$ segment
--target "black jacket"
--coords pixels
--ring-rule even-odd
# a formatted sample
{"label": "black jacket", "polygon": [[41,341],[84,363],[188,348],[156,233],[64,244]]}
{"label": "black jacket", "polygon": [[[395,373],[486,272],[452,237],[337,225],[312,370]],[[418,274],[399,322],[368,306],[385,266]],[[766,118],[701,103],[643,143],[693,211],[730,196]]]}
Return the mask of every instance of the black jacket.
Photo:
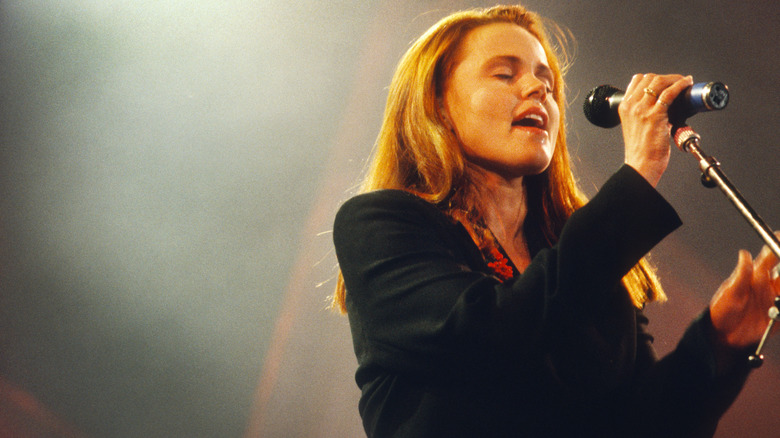
{"label": "black jacket", "polygon": [[675,351],[660,361],[656,358],[642,312],[634,307],[619,281],[655,244],[681,224],[675,212],[651,186],[629,166],[622,167],[587,205],[572,214],[555,246],[539,250],[523,274],[502,283],[493,274],[467,232],[431,204],[406,192],[386,190],[360,195],[347,201],[338,212],[334,227],[335,248],[347,289],[347,307],[358,365],[356,380],[362,392],[359,408],[368,437],[685,437],[712,436],[718,419],[737,395],[748,372],[745,365],[717,375],[711,343],[711,323],[706,310],[689,328]]}

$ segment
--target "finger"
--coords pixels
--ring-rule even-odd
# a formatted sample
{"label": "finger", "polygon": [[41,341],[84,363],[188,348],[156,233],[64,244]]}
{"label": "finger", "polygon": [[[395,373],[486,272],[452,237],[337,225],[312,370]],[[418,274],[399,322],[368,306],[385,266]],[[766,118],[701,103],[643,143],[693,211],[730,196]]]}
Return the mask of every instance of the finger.
{"label": "finger", "polygon": [[762,251],[753,263],[753,277],[751,285],[754,295],[757,300],[756,303],[763,306],[769,304],[764,300],[769,299],[773,299],[775,295],[771,283],[771,272],[770,274],[771,265],[767,265],[766,261],[768,258],[763,250]]}
{"label": "finger", "polygon": [[630,96],[635,93],[637,89],[641,90],[643,88],[639,88],[639,84],[645,80],[646,75],[642,74],[635,74],[632,78],[629,84],[626,89],[625,96]]}
{"label": "finger", "polygon": [[740,292],[744,293],[750,290],[751,280],[752,282],[753,267],[752,258],[749,252],[745,250],[740,250],[739,253],[737,265],[731,275],[725,282],[729,287],[738,293]]}
{"label": "finger", "polygon": [[644,98],[650,106],[655,105],[661,93],[668,85],[669,79],[665,76],[653,75],[650,79],[645,85],[642,91],[644,92]]}
{"label": "finger", "polygon": [[778,269],[780,269],[780,264],[778,264],[778,258],[768,246],[764,246],[757,257],[754,263],[754,270],[757,284],[767,288],[767,293],[775,297],[780,292],[780,279],[778,276]]}
{"label": "finger", "polygon": [[755,263],[758,268],[762,270],[769,271],[774,268],[778,261],[778,259],[769,247],[765,245],[762,248],[759,254],[756,258]]}
{"label": "finger", "polygon": [[640,90],[643,94],[643,100],[647,105],[651,107],[657,104],[662,92],[673,82],[670,79],[669,75],[646,75],[645,80],[641,85],[644,87]]}
{"label": "finger", "polygon": [[756,259],[755,264],[757,268],[770,274],[767,275],[772,276],[772,272],[778,264],[778,258],[776,254],[770,249],[768,245],[764,245]]}
{"label": "finger", "polygon": [[672,101],[664,99],[674,99],[683,89],[689,85],[687,78],[680,75],[658,75],[653,78],[644,90],[653,105],[660,104],[667,107]]}
{"label": "finger", "polygon": [[[772,268],[770,272],[770,277],[776,290],[777,294],[780,294],[780,260],[777,256],[772,250],[772,254],[776,257],[773,261],[774,266]],[[774,234],[776,238],[780,239],[780,231],[775,231]]]}
{"label": "finger", "polygon": [[730,275],[720,286],[710,304],[710,311],[713,325],[722,341],[729,345],[741,344],[741,342],[727,339],[735,333],[735,327],[739,326],[741,316],[747,308],[751,289],[752,269],[752,259],[749,252],[740,249],[737,265]]}
{"label": "finger", "polygon": [[678,79],[661,92],[658,98],[657,103],[668,108],[671,103],[677,98],[677,96],[687,88],[693,85],[693,80],[692,76],[686,76]]}
{"label": "finger", "polygon": [[632,101],[646,108],[651,109],[660,116],[666,115],[669,106],[674,98],[684,89],[692,83],[692,78],[688,78],[678,75],[658,75],[650,73],[649,74],[635,75],[625,94],[624,101],[628,103]]}

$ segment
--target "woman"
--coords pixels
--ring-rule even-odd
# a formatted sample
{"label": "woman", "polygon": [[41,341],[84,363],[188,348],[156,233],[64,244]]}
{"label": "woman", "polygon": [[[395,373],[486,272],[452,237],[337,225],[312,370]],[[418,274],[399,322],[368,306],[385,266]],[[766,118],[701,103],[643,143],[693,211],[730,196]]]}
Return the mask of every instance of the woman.
{"label": "woman", "polygon": [[588,203],[575,186],[565,146],[562,69],[537,15],[515,6],[456,13],[437,23],[412,46],[401,61],[391,85],[384,120],[363,192],[342,205],[334,224],[334,242],[342,273],[334,303],[348,314],[359,366],[355,377],[362,391],[359,408],[368,437],[545,437],[712,436],[718,419],[736,396],[749,371],[744,360],[766,326],[766,311],[780,287],[767,273],[777,260],[766,250],[753,262],[743,250],[733,276],[723,284],[707,310],[692,323],[675,351],[659,361],[654,354],[642,310],[646,303],[664,299],[664,294],[643,254],[680,224],[675,212],[654,189],[670,158],[667,104],[692,83],[692,78],[675,75],[635,75],[620,106],[626,162]]}

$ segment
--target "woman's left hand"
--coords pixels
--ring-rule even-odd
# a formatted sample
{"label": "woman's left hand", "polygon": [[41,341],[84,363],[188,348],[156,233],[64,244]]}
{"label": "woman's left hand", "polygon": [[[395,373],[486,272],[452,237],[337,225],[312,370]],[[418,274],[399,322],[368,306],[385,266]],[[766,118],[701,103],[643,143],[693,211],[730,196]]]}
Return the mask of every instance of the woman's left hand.
{"label": "woman's left hand", "polygon": [[[722,345],[733,348],[744,348],[758,343],[763,335],[769,321],[768,311],[773,305],[775,297],[780,295],[780,277],[773,278],[772,270],[778,263],[778,259],[768,247],[764,246],[754,261],[748,252],[743,250],[739,254],[739,261],[733,273],[721,285],[710,303],[710,315],[719,341]],[[780,236],[780,232],[775,234]]]}
{"label": "woman's left hand", "polygon": [[668,119],[669,104],[688,87],[693,85],[693,77],[674,74],[662,75],[648,73],[634,75],[618,108],[624,140],[625,154],[625,163],[633,168],[655,187],[666,169],[670,158],[670,144],[669,139],[671,126]]}

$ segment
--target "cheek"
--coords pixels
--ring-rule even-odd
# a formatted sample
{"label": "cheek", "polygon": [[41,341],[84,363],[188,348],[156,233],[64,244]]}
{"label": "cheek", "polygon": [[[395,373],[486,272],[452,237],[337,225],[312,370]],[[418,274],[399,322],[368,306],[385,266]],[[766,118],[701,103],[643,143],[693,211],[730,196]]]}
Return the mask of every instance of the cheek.
{"label": "cheek", "polygon": [[471,95],[470,104],[473,112],[486,119],[510,118],[513,110],[517,103],[517,99],[507,93],[503,93],[498,90],[486,89],[480,89],[479,91]]}
{"label": "cheek", "polygon": [[471,94],[466,98],[459,101],[459,105],[451,105],[452,122],[461,140],[467,142],[473,141],[486,135],[496,135],[497,129],[501,129],[504,123],[511,124],[511,116],[515,103],[497,93],[486,90],[481,90]]}
{"label": "cheek", "polygon": [[552,105],[548,110],[548,115],[550,119],[550,124],[554,123],[554,126],[551,126],[551,140],[553,143],[557,142],[558,133],[561,128],[560,119],[560,113],[557,105]]}

